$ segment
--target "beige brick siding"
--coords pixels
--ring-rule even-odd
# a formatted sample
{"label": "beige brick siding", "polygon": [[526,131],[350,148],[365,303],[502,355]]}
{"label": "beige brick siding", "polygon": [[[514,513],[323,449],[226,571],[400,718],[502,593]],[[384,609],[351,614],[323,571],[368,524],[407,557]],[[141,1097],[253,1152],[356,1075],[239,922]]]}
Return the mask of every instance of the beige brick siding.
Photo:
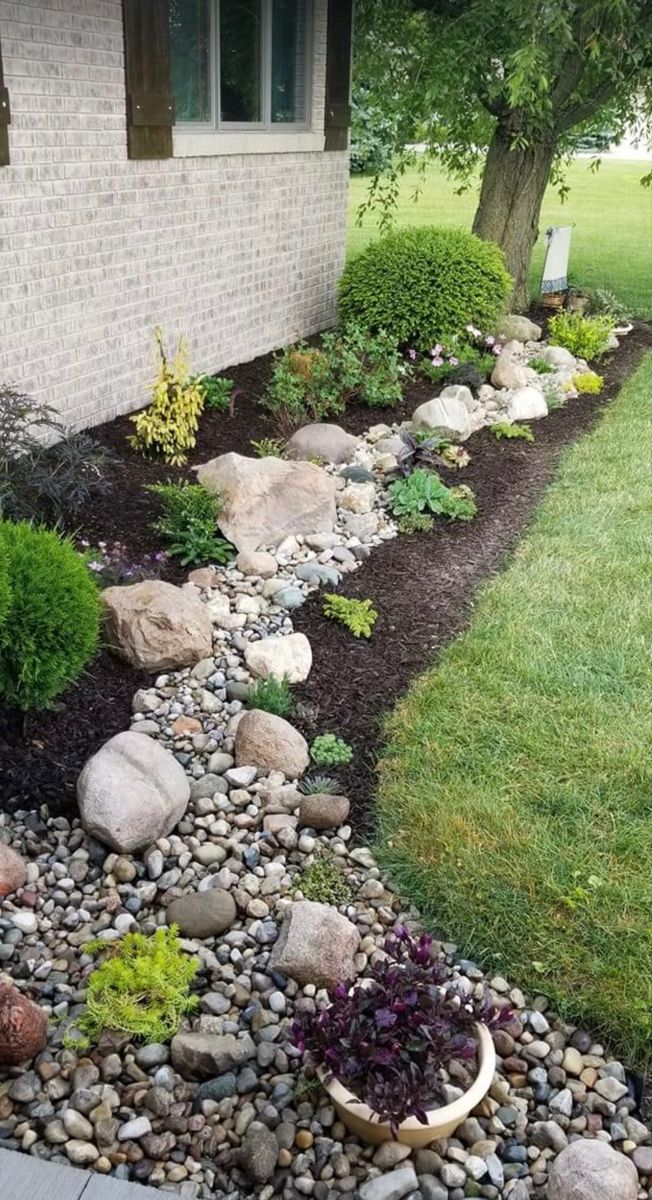
{"label": "beige brick siding", "polygon": [[[243,361],[329,325],[334,317],[335,290],[344,252],[347,175],[346,155],[311,152],[184,158],[153,162],[127,160],[121,0],[0,0],[0,37],[12,111],[10,134],[11,165],[0,169],[0,381],[9,381],[57,407],[68,423],[90,425],[145,404],[153,367],[152,327],[162,324],[171,342],[181,331],[187,335],[194,370],[212,371]],[[313,129],[323,129],[326,0],[314,0]]]}

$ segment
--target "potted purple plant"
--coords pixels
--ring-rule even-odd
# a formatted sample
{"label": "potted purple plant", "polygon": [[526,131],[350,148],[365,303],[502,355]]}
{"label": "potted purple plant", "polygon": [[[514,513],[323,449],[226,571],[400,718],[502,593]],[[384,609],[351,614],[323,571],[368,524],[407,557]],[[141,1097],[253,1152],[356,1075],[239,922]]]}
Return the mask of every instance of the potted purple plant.
{"label": "potted purple plant", "polygon": [[[418,940],[400,926],[385,942],[387,958],[374,964],[363,981],[352,986],[342,982],[330,995],[330,1005],[322,1011],[300,1017],[292,1026],[291,1040],[300,1051],[308,1053],[341,1119],[352,1132],[374,1145],[391,1138],[416,1147],[450,1135],[487,1094],[494,1075],[496,1056],[490,1029],[510,1021],[511,1011],[497,1009],[486,992],[479,997],[465,994],[457,981],[449,980],[445,966],[433,958],[432,938],[424,934]],[[447,1069],[454,1060],[465,1065],[475,1077],[463,1096],[446,1104],[442,1088],[448,1079]]]}

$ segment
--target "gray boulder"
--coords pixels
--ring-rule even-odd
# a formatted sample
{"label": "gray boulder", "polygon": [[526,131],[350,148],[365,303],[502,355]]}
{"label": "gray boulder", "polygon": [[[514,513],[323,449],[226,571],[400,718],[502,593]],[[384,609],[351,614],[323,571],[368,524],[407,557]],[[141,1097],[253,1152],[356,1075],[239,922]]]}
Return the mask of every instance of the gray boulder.
{"label": "gray boulder", "polygon": [[237,766],[255,766],[266,774],[277,770],[290,779],[299,778],[307,770],[310,760],[307,741],[291,724],[282,718],[265,711],[255,709],[245,713],[238,725],[235,740],[235,757]]}
{"label": "gray boulder", "polygon": [[537,388],[530,386],[526,386],[516,389],[509,398],[508,409],[508,417],[511,422],[527,421],[539,419],[548,416],[548,407],[543,393]]}
{"label": "gray boulder", "polygon": [[198,480],[209,492],[219,495],[223,503],[218,523],[225,536],[241,551],[254,551],[265,546],[278,546],[287,536],[331,532],[334,528],[336,517],[334,480],[318,467],[306,462],[289,462],[277,458],[251,459],[230,452],[196,468]]}
{"label": "gray boulder", "polygon": [[466,405],[456,397],[446,397],[440,396],[423,404],[417,408],[412,417],[412,425],[418,430],[426,430],[435,435],[450,436],[459,441],[464,441],[470,436],[472,429],[469,413]]}
{"label": "gray boulder", "polygon": [[124,732],[113,737],[90,758],[82,770],[77,783],[77,795],[82,825],[90,835],[120,853],[130,853],[142,849],[171,832],[185,813],[190,796],[190,785],[182,767],[172,754],[157,742],[136,732]]}
{"label": "gray boulder", "polygon": [[565,348],[560,346],[549,345],[544,347],[541,353],[541,357],[545,362],[554,367],[561,368],[565,367],[574,368],[576,365],[576,360],[570,351]]}
{"label": "gray boulder", "polygon": [[264,1123],[253,1121],[247,1130],[239,1154],[239,1163],[242,1169],[251,1181],[257,1184],[265,1184],[272,1176],[276,1167],[279,1150],[279,1145],[275,1135]]}
{"label": "gray boulder", "polygon": [[160,580],[149,580],[129,586],[107,588],[101,594],[104,630],[110,648],[136,668],[154,672],[193,665],[212,655],[212,623],[206,607],[192,588],[182,589]]}
{"label": "gray boulder", "polygon": [[235,1070],[255,1057],[255,1045],[249,1033],[238,1039],[234,1034],[220,1034],[183,1032],[175,1035],[171,1043],[171,1057],[174,1068],[187,1081],[202,1081]]}
{"label": "gray boulder", "polygon": [[526,369],[503,354],[497,360],[491,376],[491,383],[494,388],[512,390],[527,386],[528,379]]}
{"label": "gray boulder", "polygon": [[300,901],[292,904],[286,912],[279,936],[274,946],[270,959],[270,966],[303,986],[310,983],[318,987],[330,988],[355,977],[354,956],[359,946],[360,936],[355,926],[335,909],[327,905],[308,901]]}
{"label": "gray boulder", "polygon": [[555,1160],[549,1173],[548,1200],[637,1200],[639,1190],[638,1173],[630,1159],[619,1153],[604,1141],[579,1139],[564,1149]]}
{"label": "gray boulder", "polygon": [[337,425],[328,423],[315,423],[301,427],[290,437],[285,450],[286,457],[293,460],[303,460],[320,459],[324,462],[335,464],[349,463],[353,459],[358,443],[356,438]]}
{"label": "gray boulder", "polygon": [[309,675],[312,665],[312,652],[308,638],[303,633],[295,633],[285,636],[271,637],[255,642],[249,642],[245,649],[245,660],[247,668],[257,678],[267,679],[273,676],[280,681],[285,677],[290,684],[305,682]]}
{"label": "gray boulder", "polygon": [[496,335],[506,341],[514,340],[524,343],[530,341],[537,341],[541,339],[542,333],[542,328],[525,316],[518,314],[509,314],[502,317],[498,322],[495,329]]}
{"label": "gray boulder", "polygon": [[350,802],[345,795],[319,794],[311,794],[302,796],[300,803],[300,824],[318,831],[338,828],[346,822],[350,809]]}
{"label": "gray boulder", "polygon": [[200,892],[190,893],[179,897],[168,906],[167,915],[168,925],[177,924],[182,934],[191,938],[204,939],[218,935],[231,927],[236,918],[236,906],[232,895],[226,890],[219,888],[210,888]]}
{"label": "gray boulder", "polygon": [[418,1189],[418,1180],[413,1166],[404,1166],[363,1183],[358,1192],[359,1200],[399,1200]]}

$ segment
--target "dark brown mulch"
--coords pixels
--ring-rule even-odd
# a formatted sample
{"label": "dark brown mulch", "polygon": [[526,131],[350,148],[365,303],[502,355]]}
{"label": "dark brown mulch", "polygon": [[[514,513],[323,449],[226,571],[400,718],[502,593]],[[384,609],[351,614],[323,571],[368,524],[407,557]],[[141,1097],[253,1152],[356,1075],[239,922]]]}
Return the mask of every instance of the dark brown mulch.
{"label": "dark brown mulch", "polygon": [[[358,642],[321,616],[319,598],[313,599],[292,619],[311,639],[315,661],[311,679],[297,693],[307,712],[302,725],[308,736],[329,729],[346,737],[357,751],[346,782],[355,806],[358,827],[369,817],[375,782],[375,766],[383,716],[436,654],[467,622],[478,585],[501,566],[525,525],[554,470],[560,451],[590,427],[599,411],[652,346],[652,327],[641,324],[629,335],[605,369],[606,383],[603,397],[581,397],[536,426],[536,443],[498,442],[484,430],[469,441],[472,463],[455,482],[468,482],[476,492],[479,515],[470,525],[437,524],[431,535],[399,538],[380,547],[356,574],[346,578],[343,590],[349,596],[372,597],[381,615],[371,642]],[[53,811],[74,807],[74,782],[83,762],[104,740],[128,726],[133,692],[147,680],[103,652],[76,686],[69,689],[53,711],[29,717],[24,732],[0,716],[0,802],[5,807],[35,808],[46,802]],[[131,427],[128,418],[120,418],[93,431],[114,454],[112,496],[88,505],[77,532],[91,542],[119,540],[128,546],[135,561],[161,548],[149,525],[156,515],[156,502],[143,488],[148,483],[189,473],[144,461],[125,445]],[[250,440],[272,435],[274,430],[258,403],[270,374],[270,355],[229,371],[239,392],[233,415],[207,412],[203,419],[191,466],[228,451],[250,452]],[[400,409],[373,410],[351,405],[341,422],[352,432],[362,432],[372,423],[402,420],[433,392],[432,384],[411,384]],[[183,573],[172,563],[165,576],[179,582]]]}

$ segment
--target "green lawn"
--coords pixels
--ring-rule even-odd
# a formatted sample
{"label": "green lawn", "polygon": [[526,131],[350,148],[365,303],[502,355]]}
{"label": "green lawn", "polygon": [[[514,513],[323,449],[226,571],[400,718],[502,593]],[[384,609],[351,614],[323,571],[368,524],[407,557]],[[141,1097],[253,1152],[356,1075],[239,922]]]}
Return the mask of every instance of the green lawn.
{"label": "green lawn", "polygon": [[434,927],[516,984],[549,994],[569,1015],[583,1018],[630,1059],[652,1060],[652,508],[650,461],[652,418],[652,354],[592,433],[564,454],[559,474],[506,570],[481,592],[469,630],[443,653],[436,666],[418,680],[390,720],[379,793],[379,852],[405,896],[418,904]]}
{"label": "green lawn", "polygon": [[[549,225],[574,223],[570,268],[572,281],[586,286],[609,287],[639,316],[652,316],[652,191],[641,186],[639,181],[649,168],[644,161],[605,160],[596,174],[589,171],[587,158],[572,163],[568,178],[571,188],[570,198],[563,206],[554,191],[549,188],[543,208],[540,239],[534,255],[531,279],[532,295],[538,292],[544,257],[544,232]],[[412,199],[420,175],[413,171],[407,175],[402,186],[397,218],[400,224],[431,224],[471,226],[478,193],[475,189],[456,197],[453,186],[435,165],[429,167],[420,199],[415,204]],[[351,253],[361,248],[371,239],[377,226],[376,218],[366,218],[362,229],[356,225],[356,213],[369,185],[365,178],[351,177],[349,247]]]}

